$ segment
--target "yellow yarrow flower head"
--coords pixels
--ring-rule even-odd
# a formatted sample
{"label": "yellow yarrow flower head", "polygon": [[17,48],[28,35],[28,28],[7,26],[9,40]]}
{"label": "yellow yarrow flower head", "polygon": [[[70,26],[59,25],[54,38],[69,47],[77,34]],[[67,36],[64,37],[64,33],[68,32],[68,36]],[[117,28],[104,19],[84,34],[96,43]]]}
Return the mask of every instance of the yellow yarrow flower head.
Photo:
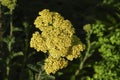
{"label": "yellow yarrow flower head", "polygon": [[[30,45],[31,43],[30,47],[34,48],[38,51],[43,51],[45,54],[47,51],[47,45],[46,47],[44,39],[41,34],[40,35],[38,31],[36,31],[33,35],[33,37],[31,39]],[[41,45],[41,43],[42,43],[42,44]]]}
{"label": "yellow yarrow flower head", "polygon": [[[49,56],[48,57],[45,61],[45,63],[44,68],[47,73],[48,74],[53,73],[53,74],[60,69],[64,68],[67,64],[69,59],[71,62],[74,58],[78,58],[80,56],[80,52],[84,50],[84,45],[83,45],[78,37],[74,35],[75,31],[70,21],[69,20],[65,20],[59,13],[55,12],[51,12],[47,9],[42,10],[44,11],[39,12],[39,15],[41,15],[37,17],[34,23],[36,28],[38,28],[41,32],[42,33],[36,32],[34,33],[31,39],[30,43],[30,47],[31,47],[37,50],[37,51],[41,51],[45,53],[48,52]],[[65,64],[59,64],[64,61]],[[48,67],[47,65],[52,65]]]}
{"label": "yellow yarrow flower head", "polygon": [[60,69],[64,68],[68,65],[68,61],[63,58],[54,58],[51,56],[49,56],[45,61],[44,69],[45,69],[47,74],[53,73],[54,75],[56,72],[57,71]]}
{"label": "yellow yarrow flower head", "polygon": [[[75,45],[71,48],[71,50],[69,51],[70,52],[70,54],[66,56],[66,58],[71,61],[72,61],[74,58],[78,58],[80,56],[80,51],[83,51],[83,46],[80,44],[79,45]],[[71,51],[71,52],[70,51]]]}
{"label": "yellow yarrow flower head", "polygon": [[75,58],[78,58],[80,56],[80,52],[84,50],[85,49],[85,45],[81,43],[80,39],[76,36],[74,35],[73,34],[72,45],[69,50],[68,55],[67,54],[66,58],[71,61]]}

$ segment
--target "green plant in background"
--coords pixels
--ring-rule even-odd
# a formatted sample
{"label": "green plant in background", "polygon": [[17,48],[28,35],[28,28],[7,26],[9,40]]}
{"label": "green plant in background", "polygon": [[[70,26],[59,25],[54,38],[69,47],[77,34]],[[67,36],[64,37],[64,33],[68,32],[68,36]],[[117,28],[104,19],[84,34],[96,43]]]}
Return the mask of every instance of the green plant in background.
{"label": "green plant in background", "polygon": [[[118,80],[120,79],[119,74],[120,76],[119,72],[120,74],[120,68],[119,64],[120,65],[119,61],[120,59],[119,55],[120,55],[120,31],[119,26],[120,26],[119,24],[112,26],[108,26],[104,24],[100,23],[95,23],[97,24],[93,25],[93,30],[96,35],[98,35],[98,40],[96,44],[99,44],[100,48],[99,46],[98,51],[99,53],[103,59],[101,61],[95,62],[94,66],[95,72],[94,77],[93,75],[93,79],[106,79],[104,80],[108,79],[113,80],[111,79]],[[98,30],[97,27],[101,28],[101,29],[100,33],[99,31],[96,30]],[[104,35],[99,35],[99,33],[103,34]]]}
{"label": "green plant in background", "polygon": [[[0,34],[2,38],[1,37],[0,50],[0,63],[1,63],[0,67],[0,71],[2,74],[2,75],[1,79],[4,80],[12,80],[16,79],[16,72],[15,74],[17,67],[21,71],[17,72],[18,73],[20,77],[17,78],[17,79],[21,80],[22,79],[27,80],[25,79],[30,80],[32,79],[33,80],[34,78],[33,72],[28,68],[30,67],[26,68],[27,63],[27,59],[32,56],[32,51],[31,54],[29,56],[27,55],[29,46],[29,41],[28,37],[29,31],[28,27],[30,27],[30,26],[27,22],[23,22],[22,24],[24,28],[23,29],[15,26],[13,20],[14,16],[13,16],[15,8],[17,4],[17,0],[3,0],[1,1],[0,2],[0,9],[2,14],[0,15],[2,15],[0,19],[1,19],[1,25],[0,29],[1,27],[0,33],[3,33],[3,35]],[[16,38],[15,34],[19,32],[21,32],[25,35],[25,39],[21,39],[21,37],[17,38]],[[19,43],[19,44],[21,46],[15,45]],[[22,49],[20,49],[18,48],[22,47]],[[16,59],[17,60],[16,61],[13,60]],[[22,74],[25,73],[25,75]],[[22,61],[17,61],[20,60]],[[25,78],[22,77],[27,77]],[[21,43],[22,41],[22,45]],[[17,58],[19,59],[17,59],[15,58]],[[9,32],[6,32],[7,31]]]}
{"label": "green plant in background", "polygon": [[[98,54],[96,57],[101,58],[99,61],[95,61],[93,65],[92,63],[92,66],[90,62],[89,67],[93,68],[94,69],[94,73],[92,77],[87,77],[89,76],[85,77],[84,77],[80,79],[95,80],[111,80],[115,79],[113,80],[118,80],[120,79],[119,75],[120,71],[120,56],[119,58],[120,52],[120,24],[116,22],[118,21],[112,20],[112,21],[109,25],[111,25],[112,26],[108,26],[108,25],[108,23],[104,23],[101,21],[96,21],[96,23],[91,25],[91,31],[94,37],[95,37],[93,41],[91,43],[90,48],[91,46],[89,53],[91,56],[88,57],[92,57],[95,53]],[[89,34],[87,29],[88,29],[90,28],[85,28],[88,26],[84,26],[84,30]],[[112,16],[108,18],[109,20]],[[86,39],[89,40],[90,40],[90,38]],[[91,51],[93,52],[90,52]]]}
{"label": "green plant in background", "polygon": [[[103,21],[97,21],[96,24],[91,24],[93,25],[88,24],[83,27],[84,30],[86,31],[87,35],[88,38],[86,38],[87,44],[85,54],[81,60],[81,62],[79,68],[76,72],[74,76],[73,76],[71,80],[77,80],[75,79],[79,80],[79,79],[80,78],[80,79],[81,80],[109,80],[107,79],[112,80],[118,80],[120,79],[119,75],[120,71],[120,56],[119,58],[120,52],[120,30],[119,26],[120,26],[119,24],[112,26],[108,26],[103,23],[101,22]],[[84,67],[93,69],[94,74],[92,73],[94,75],[90,76],[88,73],[86,76],[82,76],[81,75],[83,74],[79,74],[81,73],[79,72],[84,73],[84,70],[81,69],[84,69]],[[92,61],[92,55],[93,57],[96,53],[97,55],[96,57],[100,59],[101,60],[96,60],[95,62],[93,59],[92,63],[87,60],[91,59]],[[97,39],[94,39],[92,42],[91,40],[92,36],[93,36]],[[88,71],[85,70],[87,73]],[[93,35],[91,35],[92,33]],[[81,77],[80,76],[79,78],[80,75]]]}
{"label": "green plant in background", "polygon": [[[96,40],[97,39],[95,44],[99,46],[100,47],[96,48],[98,51],[98,52],[102,58],[100,61],[95,61],[95,65],[94,63],[93,67],[95,71],[95,75],[94,73],[93,78],[90,78],[90,80],[99,80],[97,79],[102,80],[100,79],[105,80],[118,80],[120,79],[119,75],[120,77],[120,56],[119,58],[120,52],[120,27],[119,29],[120,25],[119,22],[120,18],[120,14],[119,9],[120,11],[119,7],[120,5],[118,5],[119,3],[113,1],[110,3],[108,4],[112,4],[116,10],[116,12],[110,14],[109,17],[107,15],[107,21],[108,19],[109,23],[108,22],[106,23],[102,21],[97,21],[94,25],[93,23],[92,28],[93,34],[97,35],[96,36]],[[114,15],[116,16],[113,16]]]}
{"label": "green plant in background", "polygon": [[[88,59],[87,58],[84,67],[93,69],[94,70],[92,74],[92,76],[88,74],[85,76],[81,76],[80,73],[79,74],[81,77],[81,80],[113,80],[119,80],[120,78],[120,65],[120,56],[119,58],[120,52],[120,26],[119,22],[120,18],[120,8],[119,10],[120,5],[119,5],[120,3],[116,1],[116,2],[111,0],[111,3],[109,0],[109,4],[107,0],[104,0],[103,5],[106,4],[107,4],[107,7],[109,7],[109,10],[111,5],[113,6],[111,7],[114,12],[112,12],[105,17],[103,18],[107,21],[101,20],[96,20],[95,19],[96,23],[90,25],[90,24],[85,25],[83,28],[87,34],[86,37],[90,37],[85,40],[90,42],[85,42],[88,43],[86,44],[90,43],[90,45],[87,45],[86,48],[86,49],[90,49],[88,51],[89,54]],[[94,60],[94,58],[98,58],[98,60]],[[90,62],[87,60],[91,60]],[[92,56],[97,55],[94,57]],[[87,72],[89,71],[84,70]],[[74,77],[73,80],[75,80]],[[104,7],[106,8],[105,5]],[[82,74],[82,69],[81,72]],[[83,59],[84,61],[84,58]]]}
{"label": "green plant in background", "polygon": [[[13,23],[12,14],[14,9],[15,9],[16,4],[16,0],[2,0],[1,2],[0,0],[0,5],[5,6],[9,9],[9,12],[8,13],[10,14],[9,21],[10,19],[9,23],[10,31],[9,35],[7,35],[7,37],[2,40],[7,44],[7,45],[8,52],[3,54],[6,54],[6,57],[2,59],[4,60],[2,61],[5,61],[6,68],[5,71],[6,71],[5,75],[5,79],[3,80],[8,80],[10,72],[10,62],[13,57],[20,55],[22,55],[22,53],[18,53],[14,54],[14,51],[12,51],[13,46],[12,48],[12,46],[15,42],[15,37],[13,35],[13,30],[14,32],[13,28],[14,30]],[[1,7],[1,11],[2,13],[2,9]]]}

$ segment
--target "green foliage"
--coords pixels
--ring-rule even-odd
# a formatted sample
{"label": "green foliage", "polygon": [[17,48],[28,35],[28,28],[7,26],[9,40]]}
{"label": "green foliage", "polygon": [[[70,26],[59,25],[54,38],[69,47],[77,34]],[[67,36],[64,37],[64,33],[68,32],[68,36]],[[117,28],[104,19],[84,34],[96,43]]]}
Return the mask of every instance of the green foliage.
{"label": "green foliage", "polygon": [[[112,21],[112,25],[111,23],[105,23],[101,21],[97,21],[95,24],[94,23],[92,27],[93,33],[94,34],[96,35],[96,39],[98,40],[94,41],[97,43],[94,43],[100,47],[96,48],[98,51],[98,52],[102,58],[100,61],[95,61],[94,65],[93,66],[95,73],[91,79],[92,80],[102,80],[100,79],[105,80],[118,80],[120,79],[119,75],[120,71],[119,67],[120,63],[119,61],[120,59],[119,54],[120,56],[119,52],[120,54],[120,30],[119,26],[120,27],[119,23],[115,20],[111,20]],[[109,20],[114,17],[111,16],[109,15],[111,17],[107,17],[108,20],[109,18]]]}
{"label": "green foliage", "polygon": [[[100,54],[102,58],[101,61],[96,61],[93,67],[94,67],[95,73],[93,77],[93,80],[96,79],[101,79],[99,80],[104,79],[104,80],[108,79],[111,80],[115,79],[113,80],[118,80],[120,79],[119,75],[120,71],[119,66],[120,68],[119,64],[120,64],[119,60],[120,60],[119,54],[120,56],[119,52],[120,54],[120,39],[119,41],[120,37],[120,29],[118,27],[120,26],[112,27],[114,26],[108,28],[111,28],[108,32],[107,28],[109,27],[105,25],[104,25],[106,29],[107,30],[100,31],[101,32],[105,34],[103,35],[98,37],[98,40],[96,44],[98,44],[101,46],[98,48],[99,54]],[[94,33],[97,35],[100,33],[98,32],[99,33]],[[92,26],[95,27],[97,26]],[[103,25],[102,23],[101,25]]]}
{"label": "green foliage", "polygon": [[[119,29],[120,25],[119,23],[120,17],[118,20],[115,16],[119,17],[118,13],[119,14],[120,14],[119,11],[119,6],[114,6],[120,3],[115,3],[115,1],[110,0],[109,2],[104,0],[104,1],[103,5],[104,4],[110,5],[115,7],[111,8],[112,11],[113,8],[117,10],[116,11],[115,13],[111,13],[107,15],[104,19],[106,18],[106,21],[102,20],[96,20],[96,23],[93,23],[91,26],[91,31],[94,37],[90,36],[91,38],[90,38],[91,42],[89,43],[91,43],[89,54],[91,55],[90,58],[91,60],[92,58],[95,54],[99,54],[95,56],[101,59],[97,60],[93,60],[92,59],[92,64],[88,61],[86,66],[90,65],[89,67],[94,69],[94,73],[91,77],[89,74],[85,77],[86,76],[82,76],[82,78],[80,79],[85,80],[83,79],[88,80],[118,80],[120,79],[119,75],[120,71],[120,56],[119,58],[120,52],[120,27]],[[85,28],[87,26],[84,26],[83,29],[89,34],[91,34],[87,32]],[[90,52],[91,51],[93,50],[93,52]],[[91,39],[92,38],[93,38],[92,41]],[[94,61],[94,64],[93,62]]]}

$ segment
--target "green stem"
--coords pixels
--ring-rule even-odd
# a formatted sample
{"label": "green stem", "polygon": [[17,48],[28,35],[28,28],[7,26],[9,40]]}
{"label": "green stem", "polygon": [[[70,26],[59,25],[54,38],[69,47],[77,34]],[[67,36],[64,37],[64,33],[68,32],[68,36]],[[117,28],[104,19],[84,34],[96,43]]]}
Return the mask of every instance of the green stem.
{"label": "green stem", "polygon": [[[7,55],[13,54],[12,53],[12,44],[11,40],[13,35],[12,32],[13,34],[13,22],[12,15],[12,11],[10,11],[10,32],[9,37],[10,35],[10,40],[8,45],[8,49],[10,54]],[[9,63],[10,65],[10,59],[11,58],[7,57],[6,62],[6,76],[5,80],[8,80],[9,78],[10,68]]]}
{"label": "green stem", "polygon": [[11,42],[13,34],[13,20],[12,15],[12,11],[10,11],[10,24],[9,22],[10,26],[10,34],[9,32],[10,40],[8,45],[8,49],[11,54],[12,46],[12,42]]}
{"label": "green stem", "polygon": [[[6,62],[6,74],[4,80],[8,80],[10,68],[9,65],[9,58],[7,58],[5,64]],[[2,7],[0,2],[0,38],[1,40],[2,34],[1,30],[2,26]]]}
{"label": "green stem", "polygon": [[80,65],[80,71],[82,69],[85,62],[89,56],[90,49],[91,45],[90,40],[90,35],[88,35],[87,42],[87,50],[83,59],[82,63]]}
{"label": "green stem", "polygon": [[12,38],[13,28],[13,23],[12,14],[11,12],[10,21],[10,35]]}
{"label": "green stem", "polygon": [[41,76],[41,72],[42,73],[40,69],[37,79],[38,80],[40,80]]}
{"label": "green stem", "polygon": [[8,80],[9,79],[9,75],[10,69],[9,64],[10,62],[8,61],[10,61],[8,57],[6,60],[6,75],[5,80]]}
{"label": "green stem", "polygon": [[12,37],[13,29],[13,21],[12,16],[12,12],[10,12],[10,37]]}
{"label": "green stem", "polygon": [[79,66],[79,69],[75,72],[75,76],[77,76],[79,74],[80,70],[82,70],[85,62],[89,56],[91,46],[90,39],[91,34],[89,33],[87,33],[87,39],[86,37],[87,45],[87,49],[84,57]]}
{"label": "green stem", "polygon": [[41,75],[44,70],[43,67],[42,67],[39,72],[37,79],[37,80],[41,80]]}

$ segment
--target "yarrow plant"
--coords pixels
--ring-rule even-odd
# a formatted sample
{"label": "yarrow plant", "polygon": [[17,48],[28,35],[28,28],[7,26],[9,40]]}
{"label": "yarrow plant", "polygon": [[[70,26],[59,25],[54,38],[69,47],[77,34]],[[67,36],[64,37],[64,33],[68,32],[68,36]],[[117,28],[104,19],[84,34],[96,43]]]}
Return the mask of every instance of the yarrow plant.
{"label": "yarrow plant", "polygon": [[68,65],[68,61],[72,61],[74,59],[79,57],[81,52],[85,49],[85,47],[84,45],[76,35],[74,35],[75,31],[75,30],[72,25],[70,21],[69,20],[65,20],[59,13],[55,12],[51,12],[47,9],[45,9],[39,12],[39,16],[36,19],[34,23],[36,28],[38,28],[41,32],[41,33],[37,31],[34,33],[33,34],[33,35],[30,42],[30,47],[36,49],[38,52],[41,51],[48,54],[48,58],[46,59],[44,64],[44,68],[47,74],[55,74],[59,69],[63,69],[64,68]]}
{"label": "yarrow plant", "polygon": [[[51,1],[47,1],[47,6],[45,1],[41,1],[40,3],[32,0],[28,2],[24,0],[0,0],[0,80],[17,80],[15,79],[22,80],[120,80],[120,22],[120,0],[97,0],[90,2],[89,0],[83,1],[75,0],[68,3],[71,5],[66,5],[68,1],[55,1],[57,2]],[[47,9],[40,11],[34,23],[35,27],[33,27],[33,23],[34,13],[38,10],[39,6],[43,8],[48,7],[51,9],[59,8],[56,10],[61,11],[61,6],[64,8],[62,11],[65,15],[70,16],[71,19],[76,27],[76,31],[73,26],[69,20],[67,20],[58,13],[56,12],[52,12]],[[82,38],[80,39],[75,35],[78,35]],[[33,4],[35,6],[30,6],[29,4]],[[70,6],[68,7],[66,11],[66,6]],[[84,41],[84,45],[82,42],[80,41]],[[32,29],[36,27],[37,29]],[[94,7],[91,5],[95,5]],[[32,13],[29,15],[27,14]]]}

